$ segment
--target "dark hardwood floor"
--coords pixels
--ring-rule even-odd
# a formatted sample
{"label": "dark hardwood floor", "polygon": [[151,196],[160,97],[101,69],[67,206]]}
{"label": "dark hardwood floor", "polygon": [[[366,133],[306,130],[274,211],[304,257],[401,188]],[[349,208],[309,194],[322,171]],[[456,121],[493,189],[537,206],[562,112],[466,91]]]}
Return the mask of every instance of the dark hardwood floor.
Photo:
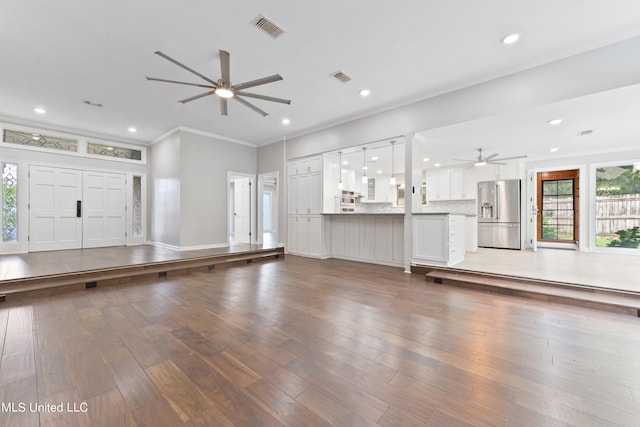
{"label": "dark hardwood floor", "polygon": [[288,256],[284,259],[191,274],[88,289],[60,289],[21,295],[0,306],[0,390],[1,426],[326,426],[640,426],[640,318],[472,291],[429,283],[420,275],[404,274],[401,269],[336,260],[317,260]]}

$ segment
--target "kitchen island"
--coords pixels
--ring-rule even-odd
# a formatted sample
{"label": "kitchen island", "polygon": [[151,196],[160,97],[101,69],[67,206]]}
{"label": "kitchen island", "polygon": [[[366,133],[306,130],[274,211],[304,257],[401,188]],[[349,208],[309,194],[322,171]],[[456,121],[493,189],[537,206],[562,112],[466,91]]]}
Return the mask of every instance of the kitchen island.
{"label": "kitchen island", "polygon": [[413,213],[413,231],[414,235],[412,265],[420,265],[450,267],[464,260],[465,248],[465,215],[448,213]]}
{"label": "kitchen island", "polygon": [[329,218],[330,227],[330,257],[355,261],[402,267],[404,263],[404,213],[338,213],[323,215]]}

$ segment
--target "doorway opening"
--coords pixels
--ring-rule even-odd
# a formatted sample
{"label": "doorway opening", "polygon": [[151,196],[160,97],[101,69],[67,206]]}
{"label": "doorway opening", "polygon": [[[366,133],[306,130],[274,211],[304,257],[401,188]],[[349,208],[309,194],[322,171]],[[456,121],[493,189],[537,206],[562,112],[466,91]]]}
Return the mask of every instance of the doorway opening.
{"label": "doorway opening", "polygon": [[577,248],[579,236],[579,169],[570,170],[539,172],[537,178],[537,241],[539,246]]}
{"label": "doorway opening", "polygon": [[258,213],[258,236],[259,238],[258,243],[262,243],[265,247],[276,247],[278,243],[279,209],[279,173],[277,171],[258,175]]}
{"label": "doorway opening", "polygon": [[228,172],[228,241],[229,245],[240,244],[252,244],[256,243],[255,234],[255,210],[254,206],[255,194],[255,175],[235,172]]}

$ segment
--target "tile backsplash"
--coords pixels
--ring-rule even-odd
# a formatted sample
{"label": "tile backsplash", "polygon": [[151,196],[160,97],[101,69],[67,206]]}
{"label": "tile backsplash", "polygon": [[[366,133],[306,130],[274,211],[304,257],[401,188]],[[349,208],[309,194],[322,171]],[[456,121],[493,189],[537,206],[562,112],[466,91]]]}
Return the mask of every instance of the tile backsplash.
{"label": "tile backsplash", "polygon": [[428,206],[422,206],[422,212],[444,212],[468,215],[477,215],[476,200],[474,199],[472,200],[434,200],[429,202]]}

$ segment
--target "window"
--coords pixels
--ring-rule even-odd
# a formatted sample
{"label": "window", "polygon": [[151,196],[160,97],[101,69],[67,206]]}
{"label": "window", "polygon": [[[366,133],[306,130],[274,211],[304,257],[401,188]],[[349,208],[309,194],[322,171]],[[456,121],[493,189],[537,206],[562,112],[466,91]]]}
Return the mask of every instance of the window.
{"label": "window", "polygon": [[134,237],[143,237],[142,193],[142,178],[139,176],[133,176],[133,182],[132,221],[132,231]]}
{"label": "window", "polygon": [[17,218],[17,185],[18,183],[17,164],[9,163],[2,163],[2,191],[1,195],[2,203],[2,243],[17,242],[17,233],[18,229]]}
{"label": "window", "polygon": [[77,152],[78,148],[78,141],[70,139],[35,133],[12,130],[5,129],[3,133],[3,141],[9,143],[42,148],[66,151]]}
{"label": "window", "polygon": [[595,217],[596,229],[596,247],[610,247],[638,249],[640,245],[640,168],[629,165],[602,167],[596,169],[596,213]]}
{"label": "window", "polygon": [[141,160],[142,156],[141,150],[132,149],[95,143],[91,142],[87,142],[87,153],[89,154],[105,156],[112,157],[122,158],[134,160]]}

